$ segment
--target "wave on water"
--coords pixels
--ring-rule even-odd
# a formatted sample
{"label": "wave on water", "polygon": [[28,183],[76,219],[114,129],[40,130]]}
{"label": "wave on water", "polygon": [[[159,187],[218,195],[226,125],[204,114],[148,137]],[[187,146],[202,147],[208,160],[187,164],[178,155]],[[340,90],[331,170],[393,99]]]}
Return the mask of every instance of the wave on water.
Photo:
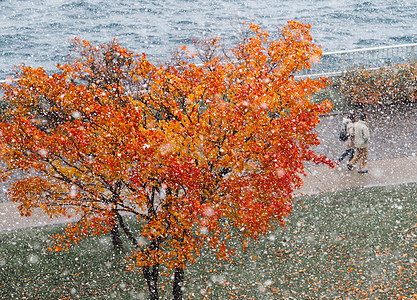
{"label": "wave on water", "polygon": [[322,45],[324,51],[333,51],[367,47],[417,42],[417,22],[417,2],[409,0],[387,0],[367,1],[347,0],[342,2],[338,0],[295,0],[291,1],[225,0],[214,1],[202,0],[145,0],[141,1],[129,0],[124,1],[82,0],[46,0],[20,1],[2,0],[0,4],[0,79],[12,74],[14,66],[24,63],[34,67],[41,66],[48,70],[55,70],[54,66],[63,61],[70,51],[70,41],[75,37],[99,44],[108,42],[115,38],[125,47],[139,53],[145,52],[150,60],[156,62],[163,61],[170,58],[171,52],[179,46],[191,44],[193,39],[211,38],[217,36],[227,43],[233,43],[240,25],[245,21],[254,23],[269,31],[274,31],[277,26],[284,26],[287,20],[292,19],[312,24],[311,33],[315,42]]}

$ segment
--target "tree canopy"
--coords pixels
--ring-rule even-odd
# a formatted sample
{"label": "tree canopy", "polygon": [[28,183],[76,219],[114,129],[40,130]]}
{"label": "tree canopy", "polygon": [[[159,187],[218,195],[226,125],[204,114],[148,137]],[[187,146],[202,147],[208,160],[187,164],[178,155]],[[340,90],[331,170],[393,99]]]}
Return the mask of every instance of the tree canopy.
{"label": "tree canopy", "polygon": [[[284,218],[291,212],[293,190],[301,187],[305,161],[332,164],[327,158],[313,152],[312,147],[319,144],[314,128],[319,122],[319,115],[329,112],[331,102],[311,103],[311,95],[326,87],[327,79],[295,79],[294,74],[320,60],[321,48],[312,42],[308,25],[289,20],[286,27],[280,29],[278,39],[270,40],[269,34],[256,25],[250,24],[251,34],[228,53],[220,51],[218,38],[200,43],[200,49],[195,56],[186,49],[170,64],[155,65],[148,61],[145,54],[135,54],[114,42],[97,47],[86,41],[75,40],[72,61],[57,67],[59,71],[51,75],[41,68],[19,66],[15,82],[3,84],[4,98],[10,104],[0,123],[1,158],[7,165],[2,177],[6,181],[14,170],[23,170],[27,175],[14,182],[9,191],[11,200],[18,202],[21,215],[30,215],[33,208],[41,208],[52,217],[74,215],[80,217],[78,222],[69,224],[62,235],[57,235],[49,246],[52,251],[65,250],[85,237],[111,233],[116,248],[123,248],[119,235],[124,234],[129,240],[133,265],[141,270],[148,284],[151,300],[158,297],[157,282],[160,266],[165,265],[175,273],[173,297],[180,300],[184,266],[194,261],[204,242],[217,249],[219,258],[228,259],[234,253],[226,241],[236,234],[247,242],[285,222]],[[133,215],[138,229],[132,229],[126,223],[125,215]]]}

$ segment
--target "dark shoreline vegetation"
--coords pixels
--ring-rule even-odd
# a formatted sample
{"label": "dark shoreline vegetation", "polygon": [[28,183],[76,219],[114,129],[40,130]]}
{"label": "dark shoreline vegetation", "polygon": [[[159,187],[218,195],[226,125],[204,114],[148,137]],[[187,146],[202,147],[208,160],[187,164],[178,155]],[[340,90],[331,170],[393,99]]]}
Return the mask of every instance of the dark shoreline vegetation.
{"label": "dark shoreline vegetation", "polygon": [[312,97],[312,102],[319,103],[329,98],[334,106],[332,112],[345,112],[351,110],[376,111],[382,111],[392,109],[399,107],[406,108],[417,104],[417,62],[412,62],[407,64],[390,65],[386,65],[374,70],[368,70],[364,67],[353,68],[349,70],[342,75],[332,76],[329,77],[331,84]]}
{"label": "dark shoreline vegetation", "polygon": [[[295,198],[294,209],[287,221],[286,231],[280,228],[260,238],[258,244],[249,246],[246,252],[241,251],[241,244],[236,243],[236,255],[231,262],[218,261],[208,248],[203,248],[198,262],[187,267],[184,299],[301,299],[392,298],[407,299],[417,292],[417,263],[416,256],[417,204],[416,199],[417,183],[384,187],[376,187]],[[0,299],[147,299],[147,288],[139,272],[126,272],[125,253],[118,255],[113,254],[110,236],[104,236],[84,240],[68,252],[50,253],[46,246],[52,235],[61,231],[62,227],[57,226],[0,233]],[[159,285],[162,300],[171,297],[171,278],[161,275]]]}

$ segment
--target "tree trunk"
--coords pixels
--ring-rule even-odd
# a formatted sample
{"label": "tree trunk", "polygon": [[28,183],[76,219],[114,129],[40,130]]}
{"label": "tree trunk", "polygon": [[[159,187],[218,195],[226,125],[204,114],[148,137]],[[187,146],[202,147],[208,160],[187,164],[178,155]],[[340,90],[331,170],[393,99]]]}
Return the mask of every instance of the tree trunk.
{"label": "tree trunk", "polygon": [[149,299],[152,300],[159,300],[158,289],[157,283],[159,274],[159,265],[155,265],[151,267],[146,266],[142,268],[143,274],[144,277],[148,286],[149,294]]}
{"label": "tree trunk", "polygon": [[111,232],[110,230],[113,246],[114,250],[119,252],[122,251],[123,247],[123,242],[122,242],[120,233],[118,223],[116,216],[116,214],[114,214],[112,222]]}
{"label": "tree trunk", "polygon": [[175,272],[173,286],[173,299],[176,300],[182,300],[183,298],[183,289],[182,289],[184,282],[184,269],[182,268],[175,268]]}

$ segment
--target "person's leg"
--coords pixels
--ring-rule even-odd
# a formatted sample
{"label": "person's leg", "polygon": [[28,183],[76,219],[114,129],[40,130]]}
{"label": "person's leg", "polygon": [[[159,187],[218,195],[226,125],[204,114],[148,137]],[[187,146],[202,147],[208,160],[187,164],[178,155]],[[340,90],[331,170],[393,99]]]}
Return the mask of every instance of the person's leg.
{"label": "person's leg", "polygon": [[348,163],[350,163],[352,160],[354,156],[355,151],[352,147],[351,149],[348,149],[349,153]]}
{"label": "person's leg", "polygon": [[363,149],[358,149],[358,152],[360,152],[360,155],[358,161],[358,171],[359,173],[362,169],[363,165]]}
{"label": "person's leg", "polygon": [[360,149],[356,149],[355,152],[356,152],[354,156],[351,161],[347,165],[349,169],[352,169],[353,165],[355,165],[358,161],[360,157]]}
{"label": "person's leg", "polygon": [[345,157],[349,155],[350,152],[348,151],[351,149],[346,149],[344,153],[342,154],[338,160],[340,164],[344,159]]}
{"label": "person's leg", "polygon": [[355,151],[356,153],[352,160],[347,164],[348,169],[351,170],[353,169],[353,165],[355,165],[359,160],[360,162],[360,163],[358,167],[358,172],[361,172],[362,168],[362,159],[365,153],[364,150],[367,150],[363,148],[356,148]]}
{"label": "person's leg", "polygon": [[361,158],[359,162],[358,171],[358,172],[362,173],[367,171],[363,168],[366,166],[367,162],[367,148],[363,148],[362,150],[361,148]]}
{"label": "person's leg", "polygon": [[368,148],[365,148],[364,151],[364,168],[367,164],[368,158]]}

